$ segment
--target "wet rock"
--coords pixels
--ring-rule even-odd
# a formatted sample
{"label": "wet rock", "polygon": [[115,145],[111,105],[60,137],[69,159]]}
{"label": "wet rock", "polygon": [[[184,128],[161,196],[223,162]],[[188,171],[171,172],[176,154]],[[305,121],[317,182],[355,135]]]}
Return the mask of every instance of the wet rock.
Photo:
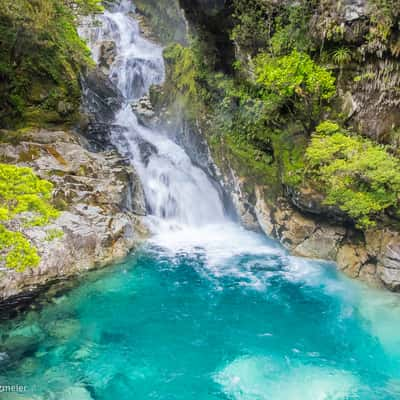
{"label": "wet rock", "polygon": [[350,222],[348,215],[339,208],[335,206],[328,206],[324,204],[325,196],[310,188],[301,188],[297,189],[290,187],[286,187],[285,190],[287,199],[291,202],[293,206],[300,210],[303,213],[305,213],[328,219],[337,223],[346,222]]}
{"label": "wet rock", "polygon": [[378,267],[378,274],[380,278],[387,287],[394,291],[400,291],[400,239],[397,233],[390,232],[386,232],[383,236],[382,245],[382,251],[378,258],[379,262]]}
{"label": "wet rock", "polygon": [[137,101],[131,104],[131,107],[141,123],[146,126],[150,126],[153,124],[156,114],[151,103],[150,98],[146,95],[141,98]]}
{"label": "wet rock", "polygon": [[[296,212],[291,212],[287,219],[285,223],[285,229],[282,229],[280,237],[282,242],[287,245],[291,248],[295,248],[303,243],[307,240],[313,235],[317,228],[317,224],[313,221],[304,217],[300,214]],[[279,212],[276,213],[279,215]]]}
{"label": "wet rock", "polygon": [[400,291],[400,234],[389,229],[371,229],[361,233],[350,226],[346,228],[339,224],[327,224],[316,218],[309,213],[302,214],[283,198],[277,200],[272,208],[264,199],[264,193],[262,188],[256,188],[255,193],[256,197],[255,208],[259,224],[265,233],[279,239],[281,243],[296,255],[305,257],[318,258],[336,261],[339,269],[349,276],[379,287],[384,286],[393,291]]}
{"label": "wet rock", "polygon": [[363,281],[367,283],[371,286],[381,287],[383,286],[379,280],[377,276],[377,265],[372,263],[368,263],[363,265],[359,273],[359,274],[358,278]]}
{"label": "wet rock", "polygon": [[255,213],[259,224],[262,230],[269,236],[273,236],[275,228],[275,222],[273,218],[273,212],[271,207],[269,207],[263,196],[263,191],[262,187],[257,186],[255,189],[256,202],[255,207]]}
{"label": "wet rock", "polygon": [[9,360],[10,359],[9,355],[5,352],[0,352],[0,367],[1,367],[6,364]]}
{"label": "wet rock", "polygon": [[345,116],[349,119],[350,118],[359,110],[359,105],[356,101],[351,92],[347,91],[343,96],[341,100],[342,100],[342,111]]}
{"label": "wet rock", "polygon": [[147,166],[151,156],[154,155],[158,154],[158,150],[156,146],[149,142],[139,137],[136,141],[137,145],[138,145],[141,157],[143,163]]}
{"label": "wet rock", "polygon": [[80,324],[78,320],[72,319],[65,319],[63,320],[55,321],[48,326],[48,331],[50,335],[60,340],[64,341],[72,338],[78,335],[80,331]]}
{"label": "wet rock", "polygon": [[[339,250],[337,256],[337,263],[339,268],[343,271],[349,276],[353,278],[358,278],[360,275],[364,265],[368,260],[369,256],[367,251],[364,246],[359,246],[348,244],[344,244]],[[365,269],[364,274],[368,274],[371,268]]]}
{"label": "wet rock", "polygon": [[74,360],[84,360],[89,358],[92,354],[92,350],[90,346],[83,346],[78,349],[78,350],[74,352],[72,356]]}
{"label": "wet rock", "polygon": [[301,214],[282,198],[276,201],[275,207],[268,207],[266,202],[263,197],[263,192],[257,187],[255,191],[257,201],[255,210],[257,215],[260,226],[263,228],[264,232],[279,239],[285,247],[292,251],[296,255],[306,257],[327,259],[328,260],[336,260],[337,253],[341,242],[346,234],[346,230],[339,226],[332,226],[317,221]]}
{"label": "wet rock", "polygon": [[345,234],[345,229],[340,227],[320,226],[314,233],[298,246],[294,250],[294,254],[300,256],[330,260],[335,260],[339,249],[339,245]]}
{"label": "wet rock", "polygon": [[29,325],[23,326],[21,326],[15,329],[10,333],[10,337],[20,336],[23,337],[33,337],[37,339],[43,337],[43,332],[37,323]]}
{"label": "wet rock", "polygon": [[251,230],[256,231],[260,231],[260,225],[257,219],[257,216],[251,201],[246,190],[244,188],[245,181],[241,179],[236,176],[233,170],[230,170],[230,178],[226,185],[227,190],[229,190],[231,196],[232,202],[241,223],[245,228]]}
{"label": "wet rock", "polygon": [[345,0],[342,5],[343,9],[344,19],[348,22],[352,22],[366,16],[367,12],[367,1],[365,0]]}
{"label": "wet rock", "polygon": [[9,336],[1,345],[1,351],[7,353],[10,358],[14,359],[18,359],[24,357],[29,356],[35,353],[38,348],[39,343],[41,339],[33,336],[28,336],[16,335],[14,336]]}
{"label": "wet rock", "polygon": [[115,42],[110,40],[106,40],[108,41],[103,41],[100,46],[100,53],[99,58],[98,65],[102,72],[106,75],[110,74],[109,73],[110,68],[115,59],[117,54],[117,50]]}
{"label": "wet rock", "polygon": [[123,97],[119,90],[112,82],[107,75],[97,68],[89,72],[83,79],[82,83],[85,94],[83,97],[83,108],[90,116],[94,122],[111,122],[114,118],[116,113],[120,108],[123,101]]}
{"label": "wet rock", "polygon": [[71,103],[64,101],[59,101],[57,105],[57,111],[60,115],[65,116],[72,112],[74,109],[74,105]]}
{"label": "wet rock", "polygon": [[34,374],[38,369],[40,365],[39,359],[35,357],[28,357],[23,359],[20,363],[18,367],[18,373],[19,373],[24,376]]}

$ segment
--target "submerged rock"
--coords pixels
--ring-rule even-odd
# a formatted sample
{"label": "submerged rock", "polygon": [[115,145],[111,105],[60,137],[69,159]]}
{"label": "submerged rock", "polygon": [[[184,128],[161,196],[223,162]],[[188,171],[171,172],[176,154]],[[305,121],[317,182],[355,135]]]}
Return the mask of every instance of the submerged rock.
{"label": "submerged rock", "polygon": [[2,393],[1,396],[2,396],[1,399],[4,400],[42,400],[43,398],[39,396],[35,395],[32,396],[30,395],[19,393]]}
{"label": "submerged rock", "polygon": [[54,337],[58,339],[63,341],[65,340],[69,340],[70,338],[78,335],[80,331],[80,324],[78,320],[72,319],[62,319],[64,320],[55,321],[49,325],[48,330],[49,334]]}
{"label": "submerged rock", "polygon": [[92,400],[92,398],[88,390],[83,387],[79,386],[73,386],[63,391],[60,397],[60,400]]}

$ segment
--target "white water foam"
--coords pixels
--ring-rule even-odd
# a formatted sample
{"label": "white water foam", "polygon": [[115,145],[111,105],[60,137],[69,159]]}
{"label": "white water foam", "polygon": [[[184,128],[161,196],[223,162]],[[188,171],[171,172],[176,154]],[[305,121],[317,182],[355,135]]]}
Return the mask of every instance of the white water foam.
{"label": "white water foam", "polygon": [[[165,226],[165,220],[171,224],[171,231],[175,230],[177,225],[194,227],[226,221],[223,204],[218,191],[204,171],[193,165],[185,151],[175,143],[163,132],[147,128],[140,124],[129,103],[148,93],[150,85],[161,83],[164,79],[164,65],[161,47],[141,37],[137,22],[128,15],[130,1],[125,1],[120,5],[98,17],[98,25],[87,22],[80,32],[87,39],[95,60],[99,61],[101,47],[105,40],[112,41],[116,44],[117,55],[110,69],[109,77],[118,87],[125,98],[125,102],[115,118],[115,128],[112,135],[112,142],[122,154],[129,158],[140,176],[150,214],[159,220],[159,224]],[[153,220],[151,227],[157,231],[157,225]]]}
{"label": "white water foam", "polygon": [[[115,123],[119,128],[114,130],[112,138],[114,144],[122,154],[128,157],[140,176],[150,213],[148,223],[154,235],[150,242],[173,254],[198,252],[199,248],[206,258],[206,267],[212,276],[232,275],[242,279],[245,284],[264,289],[269,277],[280,273],[286,280],[312,286],[322,286],[332,295],[349,296],[349,302],[355,302],[370,325],[369,329],[390,349],[400,348],[399,343],[393,332],[398,332],[399,328],[393,321],[397,321],[387,309],[387,302],[399,304],[397,297],[390,300],[378,296],[376,301],[371,300],[370,294],[341,278],[337,279],[329,275],[320,263],[287,256],[282,248],[259,235],[245,231],[225,218],[223,205],[218,192],[204,171],[194,166],[185,151],[161,132],[142,126],[132,111],[129,103],[147,93],[151,84],[161,83],[164,79],[164,65],[161,47],[141,37],[137,22],[127,14],[133,9],[130,0],[123,0],[119,5],[97,17],[98,23],[93,24],[88,21],[80,30],[81,35],[87,39],[95,61],[99,60],[102,42],[111,40],[116,43],[117,54],[110,70],[110,79],[118,86],[125,98],[125,103],[117,115]],[[252,272],[256,265],[231,263],[232,258],[248,254],[269,257],[280,257],[286,267],[281,271],[266,271],[262,277]],[[339,375],[338,381],[347,379]]]}
{"label": "white water foam", "polygon": [[246,356],[234,360],[215,375],[215,381],[220,384],[227,395],[237,400],[344,400],[350,398],[351,394],[355,392],[359,384],[357,378],[349,372],[329,368],[306,365],[291,366],[287,361],[279,361],[266,357]]}

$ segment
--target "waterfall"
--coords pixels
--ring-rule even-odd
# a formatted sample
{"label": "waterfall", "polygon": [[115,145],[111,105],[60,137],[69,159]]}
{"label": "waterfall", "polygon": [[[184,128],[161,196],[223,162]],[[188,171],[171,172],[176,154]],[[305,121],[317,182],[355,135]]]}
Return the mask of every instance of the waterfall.
{"label": "waterfall", "polygon": [[131,107],[131,103],[145,95],[152,84],[161,84],[164,79],[164,65],[161,47],[140,36],[139,24],[128,14],[134,8],[129,0],[122,0],[120,4],[96,17],[97,24],[89,24],[79,32],[87,41],[95,61],[99,62],[101,45],[106,41],[115,43],[115,57],[109,69],[109,77],[124,96],[124,101],[115,119],[112,130],[112,142],[121,154],[128,158],[136,169],[141,179],[152,226],[168,226],[169,229],[184,226],[195,227],[219,223],[225,220],[224,209],[219,193],[204,171],[194,166],[186,152],[168,137],[165,132],[148,128],[140,124]]}

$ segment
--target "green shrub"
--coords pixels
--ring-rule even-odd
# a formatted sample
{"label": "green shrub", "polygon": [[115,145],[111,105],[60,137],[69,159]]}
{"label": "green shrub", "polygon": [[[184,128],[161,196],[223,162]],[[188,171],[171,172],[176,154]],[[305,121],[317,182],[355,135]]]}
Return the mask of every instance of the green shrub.
{"label": "green shrub", "polygon": [[338,125],[330,122],[323,122],[312,136],[311,143],[306,152],[306,176],[323,190],[326,194],[326,204],[338,206],[356,221],[357,225],[361,228],[366,228],[376,225],[376,218],[384,211],[390,207],[398,208],[400,196],[400,161],[388,153],[384,147],[375,144],[369,140],[349,135],[339,129]]}
{"label": "green shrub", "polygon": [[189,47],[185,47],[180,44],[172,44],[165,49],[163,54],[167,65],[168,82],[172,82],[175,86],[172,95],[176,98],[178,92],[181,100],[185,106],[194,101],[197,101],[198,95],[198,90],[196,82],[197,76],[196,61],[194,51]]}
{"label": "green shrub", "polygon": [[7,268],[14,269],[19,272],[23,272],[28,267],[34,267],[38,265],[40,261],[40,258],[37,251],[21,233],[8,230],[0,223],[0,262],[3,262]]}
{"label": "green shrub", "polygon": [[6,225],[13,226],[12,221],[17,218],[26,226],[32,226],[45,225],[52,219],[57,217],[59,213],[50,203],[51,195],[53,187],[51,183],[36,176],[30,168],[4,164],[0,164],[0,261],[8,268],[12,268],[21,271],[28,267],[34,267],[39,263],[40,259],[35,248],[32,247],[27,239],[19,232],[15,232],[7,228]]}
{"label": "green shrub", "polygon": [[271,37],[273,19],[269,17],[272,13],[273,6],[262,0],[233,0],[234,12],[233,16],[236,22],[231,35],[232,39],[242,47],[253,50],[258,50],[266,47]]}
{"label": "green shrub", "polygon": [[302,0],[295,2],[283,2],[259,0],[233,0],[233,9],[234,25],[231,35],[232,39],[241,47],[253,54],[255,54],[262,50],[268,51],[273,54],[278,55],[285,54],[294,49],[302,51],[306,51],[312,48],[313,44],[308,33],[309,29],[308,24],[316,5],[314,0]]}
{"label": "green shrub", "polygon": [[275,58],[266,53],[261,53],[255,60],[255,69],[257,82],[261,87],[261,92],[263,99],[277,104],[282,107],[286,107],[292,114],[302,122],[304,129],[310,133],[319,121],[327,103],[336,94],[335,79],[329,71],[315,63],[308,54],[302,53],[295,50],[290,54],[286,56]]}

